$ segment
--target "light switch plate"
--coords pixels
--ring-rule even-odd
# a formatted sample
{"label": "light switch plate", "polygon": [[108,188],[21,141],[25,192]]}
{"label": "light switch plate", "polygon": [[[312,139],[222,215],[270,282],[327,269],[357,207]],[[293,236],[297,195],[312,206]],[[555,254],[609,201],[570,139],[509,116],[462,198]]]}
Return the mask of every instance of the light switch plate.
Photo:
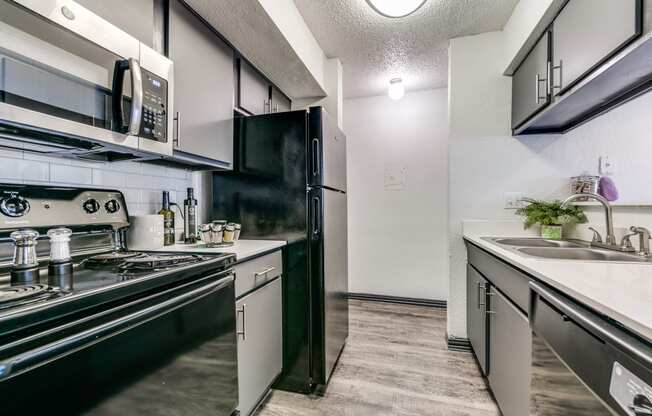
{"label": "light switch plate", "polygon": [[615,163],[607,156],[601,156],[599,159],[599,173],[602,175],[613,175],[615,172]]}

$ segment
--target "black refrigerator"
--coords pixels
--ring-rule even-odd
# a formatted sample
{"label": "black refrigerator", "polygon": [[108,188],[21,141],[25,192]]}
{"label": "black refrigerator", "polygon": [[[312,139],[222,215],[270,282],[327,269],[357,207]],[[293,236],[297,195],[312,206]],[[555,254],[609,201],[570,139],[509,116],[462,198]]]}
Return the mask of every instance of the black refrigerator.
{"label": "black refrigerator", "polygon": [[324,391],[348,336],[347,207],[346,182],[346,137],[321,106],[305,110],[236,118],[234,171],[228,172],[215,172],[213,178],[213,218],[236,221],[242,224],[241,238],[279,240],[289,242],[284,250],[283,301],[284,360],[282,374],[275,384],[275,388],[304,393]]}

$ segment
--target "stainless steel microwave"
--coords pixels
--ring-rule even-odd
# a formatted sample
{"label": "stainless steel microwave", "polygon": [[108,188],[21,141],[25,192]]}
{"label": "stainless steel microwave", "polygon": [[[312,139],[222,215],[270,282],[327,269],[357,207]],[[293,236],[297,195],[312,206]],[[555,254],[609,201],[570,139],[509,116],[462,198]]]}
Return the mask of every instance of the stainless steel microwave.
{"label": "stainless steel microwave", "polygon": [[139,154],[172,155],[173,145],[172,140],[173,62],[72,0],[0,0],[0,137],[5,139],[29,137],[37,138],[39,143],[85,148],[91,150],[100,148],[118,152],[128,152]]}

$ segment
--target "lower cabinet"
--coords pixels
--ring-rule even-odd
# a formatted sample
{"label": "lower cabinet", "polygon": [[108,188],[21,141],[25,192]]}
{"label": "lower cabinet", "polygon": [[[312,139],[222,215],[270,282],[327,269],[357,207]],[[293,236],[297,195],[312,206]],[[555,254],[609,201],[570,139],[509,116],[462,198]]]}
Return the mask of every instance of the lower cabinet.
{"label": "lower cabinet", "polygon": [[243,416],[248,416],[267,392],[272,383],[281,372],[282,367],[282,281],[279,277],[236,301],[238,341],[239,412]]}
{"label": "lower cabinet", "polygon": [[486,376],[488,372],[488,332],[486,306],[486,294],[489,287],[488,281],[484,278],[469,264],[467,267],[467,329],[468,337],[484,375]]}
{"label": "lower cabinet", "polygon": [[528,288],[529,277],[476,246],[468,244],[469,262],[467,269],[467,330],[470,343],[497,402],[503,416],[523,416],[529,414],[529,393],[532,353],[532,334],[528,318],[522,308],[527,308]]}
{"label": "lower cabinet", "polygon": [[504,416],[521,416],[529,414],[529,396],[532,335],[527,317],[520,312],[507,298],[491,286],[488,293],[490,310],[488,310],[489,322],[489,356],[490,368],[488,376],[490,386]]}

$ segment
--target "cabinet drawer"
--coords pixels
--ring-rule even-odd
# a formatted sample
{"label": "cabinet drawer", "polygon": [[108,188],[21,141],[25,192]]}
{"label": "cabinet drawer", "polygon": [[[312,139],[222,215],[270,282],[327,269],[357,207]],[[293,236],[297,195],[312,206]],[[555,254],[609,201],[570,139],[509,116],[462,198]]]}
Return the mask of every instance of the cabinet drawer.
{"label": "cabinet drawer", "polygon": [[282,255],[280,250],[261,257],[238,264],[235,267],[236,278],[235,283],[236,298],[241,296],[277,277],[282,274]]}
{"label": "cabinet drawer", "polygon": [[[529,305],[529,277],[513,268],[511,266],[479,248],[467,242],[468,262],[496,287],[505,294],[520,308],[523,313],[527,313]],[[236,290],[237,288],[237,279],[236,281]]]}

